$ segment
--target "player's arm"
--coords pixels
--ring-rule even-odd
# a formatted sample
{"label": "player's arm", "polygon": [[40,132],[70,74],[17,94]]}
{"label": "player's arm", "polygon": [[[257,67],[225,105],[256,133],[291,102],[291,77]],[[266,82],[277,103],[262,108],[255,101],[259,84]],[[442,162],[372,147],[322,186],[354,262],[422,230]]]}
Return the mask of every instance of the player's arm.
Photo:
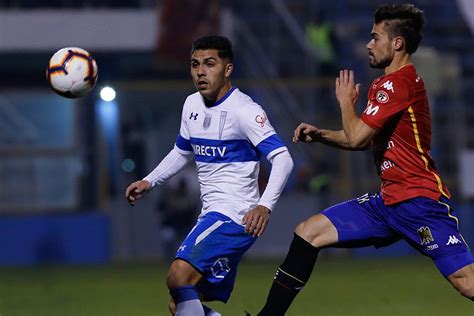
{"label": "player's arm", "polygon": [[368,148],[373,139],[378,131],[366,124],[355,112],[355,105],[359,95],[359,84],[354,85],[354,75],[352,71],[342,70],[336,81],[336,94],[341,110],[342,116],[343,130],[338,131],[322,129],[307,123],[302,123],[295,129],[294,133],[293,142],[296,143],[300,141],[311,143],[312,142],[320,142],[335,147],[348,150],[364,150]]}
{"label": "player's arm", "polygon": [[365,140],[362,144],[350,142],[344,130],[340,130],[336,131],[332,130],[322,129],[307,123],[302,123],[294,130],[293,142],[297,143],[300,141],[309,143],[314,142],[319,142],[334,147],[347,150],[366,150],[370,144],[370,141],[375,133],[372,136],[372,129],[364,123],[364,125],[369,128],[362,127],[359,133],[360,137]]}
{"label": "player's arm", "polygon": [[355,111],[355,105],[359,96],[359,92],[360,84],[355,84],[354,79],[354,71],[341,70],[338,78],[336,78],[336,96],[340,106],[342,116],[343,130],[346,140],[346,145],[353,150],[361,150],[366,148],[369,146],[377,131],[362,121],[361,117],[358,117]]}
{"label": "player's arm", "polygon": [[262,235],[268,223],[270,214],[282,192],[293,168],[293,161],[286,147],[282,147],[282,148],[275,150],[275,154],[271,153],[267,157],[272,166],[267,185],[256,207],[251,211],[246,213],[243,219],[243,223],[247,232],[255,237]]}
{"label": "player's arm", "polygon": [[181,150],[175,146],[154,169],[154,170],[141,180],[132,183],[126,188],[125,196],[129,203],[133,206],[135,202],[142,197],[142,195],[154,187],[161,184],[173,176],[186,166],[193,158],[192,152]]}
{"label": "player's arm", "polygon": [[126,188],[125,196],[129,203],[133,206],[136,200],[140,199],[143,193],[148,191],[155,186],[164,182],[185,167],[192,159],[194,155],[193,149],[190,142],[189,129],[187,125],[187,119],[189,116],[189,96],[184,103],[181,118],[180,130],[174,147],[162,161],[158,165],[154,170],[143,179],[132,183]]}

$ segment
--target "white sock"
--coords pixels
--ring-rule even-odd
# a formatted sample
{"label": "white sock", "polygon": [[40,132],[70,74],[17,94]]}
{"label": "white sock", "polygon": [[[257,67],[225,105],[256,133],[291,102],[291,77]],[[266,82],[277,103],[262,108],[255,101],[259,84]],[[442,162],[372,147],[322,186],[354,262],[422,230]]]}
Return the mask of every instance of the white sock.
{"label": "white sock", "polygon": [[203,308],[200,300],[198,299],[194,299],[192,300],[184,301],[176,305],[176,316],[205,316]]}
{"label": "white sock", "polygon": [[179,288],[170,290],[170,293],[176,305],[176,316],[205,316],[204,310],[202,304],[200,300],[197,292],[194,286],[184,286]]}

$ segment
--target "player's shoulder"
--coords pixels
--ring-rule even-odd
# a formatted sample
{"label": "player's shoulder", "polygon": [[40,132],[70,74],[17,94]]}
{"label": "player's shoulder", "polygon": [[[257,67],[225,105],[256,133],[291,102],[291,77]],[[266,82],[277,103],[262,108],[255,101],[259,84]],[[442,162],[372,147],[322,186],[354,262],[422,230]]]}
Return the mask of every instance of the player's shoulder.
{"label": "player's shoulder", "polygon": [[410,90],[413,86],[411,82],[416,80],[416,71],[414,74],[405,72],[396,71],[392,73],[382,76],[374,80],[371,88],[379,93],[381,92],[390,95],[396,96],[397,95],[402,96],[410,92]]}
{"label": "player's shoulder", "polygon": [[198,91],[187,96],[185,100],[185,104],[188,103],[193,103],[202,102],[202,97],[200,93]]}
{"label": "player's shoulder", "polygon": [[185,100],[183,106],[183,108],[187,109],[189,108],[193,108],[200,105],[202,102],[203,104],[202,97],[199,92],[195,92],[195,93],[188,95]]}
{"label": "player's shoulder", "polygon": [[242,113],[240,114],[244,115],[250,112],[261,111],[262,107],[256,102],[248,95],[240,90],[236,89],[235,94],[236,107],[237,112]]}

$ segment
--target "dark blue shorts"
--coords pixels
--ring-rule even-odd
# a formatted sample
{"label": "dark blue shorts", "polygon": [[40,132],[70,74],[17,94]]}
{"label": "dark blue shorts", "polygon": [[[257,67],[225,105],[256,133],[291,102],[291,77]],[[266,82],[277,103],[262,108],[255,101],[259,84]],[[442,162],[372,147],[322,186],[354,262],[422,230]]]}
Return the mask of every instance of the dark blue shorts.
{"label": "dark blue shorts", "polygon": [[199,218],[196,224],[181,245],[178,250],[175,258],[186,261],[199,271],[203,276],[202,280],[196,285],[196,289],[203,295],[203,301],[212,301],[216,300],[227,302],[233,289],[236,277],[237,267],[244,253],[249,249],[256,239],[245,232],[245,227],[236,223],[226,216],[215,212],[210,212]]}
{"label": "dark blue shorts", "polygon": [[455,212],[452,208],[449,200],[443,197],[438,201],[422,197],[415,198],[389,206],[384,204],[382,198],[379,194],[368,195],[368,193],[360,197],[331,207],[322,212],[335,226],[338,232],[338,247],[362,247],[367,246],[384,247],[402,239],[406,241],[420,252],[432,259],[442,274],[446,277],[467,265],[473,263],[474,259],[464,239],[459,231],[459,222]]}

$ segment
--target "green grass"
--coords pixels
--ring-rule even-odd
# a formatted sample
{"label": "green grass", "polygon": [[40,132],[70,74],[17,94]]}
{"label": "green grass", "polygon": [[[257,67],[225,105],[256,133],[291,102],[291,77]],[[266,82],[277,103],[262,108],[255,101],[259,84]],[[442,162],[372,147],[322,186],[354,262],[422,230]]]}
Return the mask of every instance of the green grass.
{"label": "green grass", "polygon": [[[287,315],[331,316],[338,315],[379,315],[388,316],[397,315],[474,316],[474,303],[460,296],[440,274],[429,260],[421,258],[400,260],[381,259],[370,261],[347,258],[329,259],[323,257],[319,261],[310,281],[297,298]],[[0,316],[56,316],[76,316],[168,315],[166,303],[168,297],[165,281],[167,266],[161,262],[156,264],[116,265],[97,267],[60,267],[0,268]],[[244,308],[255,314],[264,303],[275,269],[279,262],[245,262],[240,266],[238,278],[234,292],[228,304],[215,303],[209,304],[224,315],[243,315]]]}

